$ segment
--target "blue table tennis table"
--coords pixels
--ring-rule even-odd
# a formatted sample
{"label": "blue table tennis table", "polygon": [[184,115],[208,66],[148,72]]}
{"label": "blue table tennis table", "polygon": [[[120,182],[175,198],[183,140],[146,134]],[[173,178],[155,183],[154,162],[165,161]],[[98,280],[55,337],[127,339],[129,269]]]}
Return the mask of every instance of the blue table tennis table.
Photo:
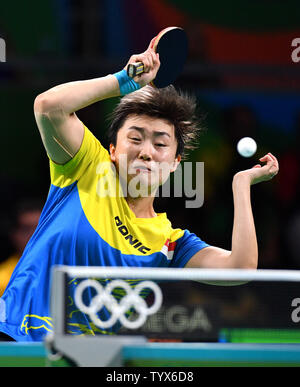
{"label": "blue table tennis table", "polygon": [[[124,346],[122,350],[123,365],[130,367],[180,367],[235,366],[261,366],[265,367],[274,366],[300,366],[300,344],[257,344],[235,343],[154,343],[148,342],[141,345],[134,345]],[[29,366],[41,367],[52,366],[67,366],[71,365],[65,360],[61,359],[57,361],[49,360],[47,350],[43,343],[18,343],[12,342],[6,343],[0,343],[0,367]]]}

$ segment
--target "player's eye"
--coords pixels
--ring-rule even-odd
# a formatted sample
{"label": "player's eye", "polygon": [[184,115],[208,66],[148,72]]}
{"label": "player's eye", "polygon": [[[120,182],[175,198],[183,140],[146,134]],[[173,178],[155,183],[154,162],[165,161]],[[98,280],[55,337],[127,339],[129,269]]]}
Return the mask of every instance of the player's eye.
{"label": "player's eye", "polygon": [[161,147],[166,147],[166,144],[160,143],[158,143],[154,145]]}
{"label": "player's eye", "polygon": [[139,141],[137,142],[142,141],[140,139],[135,137],[131,137],[131,140],[135,141]]}

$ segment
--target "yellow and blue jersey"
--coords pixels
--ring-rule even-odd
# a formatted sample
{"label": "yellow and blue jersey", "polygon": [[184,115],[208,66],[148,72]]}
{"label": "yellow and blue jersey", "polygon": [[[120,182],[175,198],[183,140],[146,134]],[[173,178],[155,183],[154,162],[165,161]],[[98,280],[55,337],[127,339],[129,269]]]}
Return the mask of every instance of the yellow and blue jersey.
{"label": "yellow and blue jersey", "polygon": [[[63,165],[58,165],[50,160],[51,187],[37,227],[16,267],[0,301],[0,330],[18,341],[41,341],[47,332],[53,330],[50,312],[51,268],[55,265],[145,267],[183,267],[195,253],[208,245],[195,235],[186,230],[173,228],[165,213],[158,214],[152,218],[137,218],[119,191],[118,177],[108,152],[88,129],[84,126],[84,137],[80,149],[70,161]],[[78,312],[74,304],[72,292],[76,286],[78,280],[72,279],[69,284],[70,294],[68,309],[68,323],[69,333],[82,334],[109,333],[113,331],[104,332],[96,328],[83,313]]]}

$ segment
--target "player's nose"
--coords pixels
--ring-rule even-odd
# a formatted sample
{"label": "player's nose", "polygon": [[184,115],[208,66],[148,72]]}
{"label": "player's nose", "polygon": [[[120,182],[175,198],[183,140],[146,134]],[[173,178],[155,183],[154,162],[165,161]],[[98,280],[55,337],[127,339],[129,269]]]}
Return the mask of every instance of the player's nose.
{"label": "player's nose", "polygon": [[139,159],[142,159],[144,161],[151,161],[152,159],[151,155],[145,152],[141,152],[139,155]]}
{"label": "player's nose", "polygon": [[145,161],[151,161],[153,157],[152,154],[152,145],[146,142],[145,142],[142,147],[139,154],[139,159],[141,159]]}

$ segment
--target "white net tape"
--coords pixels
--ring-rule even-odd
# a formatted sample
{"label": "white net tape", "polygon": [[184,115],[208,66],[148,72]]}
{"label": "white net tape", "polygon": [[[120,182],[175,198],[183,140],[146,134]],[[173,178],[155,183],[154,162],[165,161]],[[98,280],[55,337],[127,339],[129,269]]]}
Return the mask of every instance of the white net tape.
{"label": "white net tape", "polygon": [[82,278],[85,277],[114,278],[133,279],[171,280],[188,280],[204,282],[209,281],[275,281],[300,282],[300,271],[294,270],[272,270],[260,269],[256,270],[240,269],[193,269],[171,268],[158,268],[122,267],[81,267],[61,266],[60,268],[70,276]]}

